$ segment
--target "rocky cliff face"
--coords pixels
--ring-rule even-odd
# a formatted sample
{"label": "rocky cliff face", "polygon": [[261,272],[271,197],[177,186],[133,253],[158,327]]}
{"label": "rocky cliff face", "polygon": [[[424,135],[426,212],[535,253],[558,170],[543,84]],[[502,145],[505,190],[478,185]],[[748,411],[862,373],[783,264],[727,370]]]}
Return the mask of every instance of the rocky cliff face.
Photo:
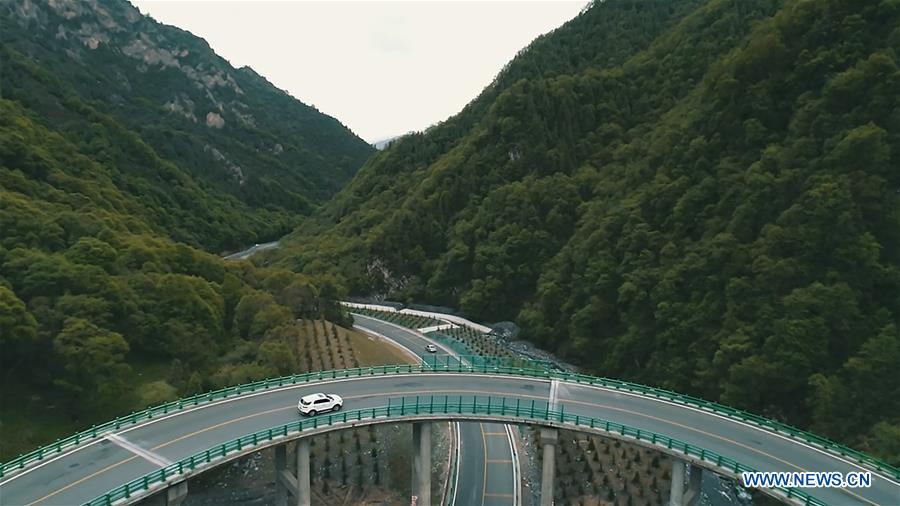
{"label": "rocky cliff face", "polygon": [[[137,72],[144,74],[172,69],[183,75],[187,84],[207,96],[219,112],[224,111],[230,98],[219,93],[221,87],[239,96],[244,94],[231,75],[232,69],[223,61],[199,61],[191,57],[192,51],[188,46],[200,41],[190,39],[189,35],[172,27],[161,25],[146,17],[129,3],[71,0],[51,0],[44,2],[26,0],[20,3],[12,3],[9,7],[13,16],[9,21],[17,21],[22,28],[53,32],[54,44],[64,50],[67,56],[80,63],[89,63],[89,51],[110,51],[132,59]],[[131,83],[125,78],[119,82],[125,89],[131,89]],[[175,103],[183,94],[177,94],[172,97]],[[200,51],[212,51],[207,46]]]}

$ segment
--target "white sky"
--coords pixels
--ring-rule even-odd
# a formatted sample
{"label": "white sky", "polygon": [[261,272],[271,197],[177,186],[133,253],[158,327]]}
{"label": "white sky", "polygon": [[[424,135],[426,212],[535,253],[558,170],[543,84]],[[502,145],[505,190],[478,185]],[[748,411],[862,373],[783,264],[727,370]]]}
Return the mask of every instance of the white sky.
{"label": "white sky", "polygon": [[370,142],[416,130],[421,130],[456,113],[490,83],[502,67],[538,35],[550,31],[577,15],[587,1],[403,2],[315,2],[195,0],[191,1],[131,0],[142,12],[161,22],[182,28],[206,40],[213,49],[236,67],[247,65],[298,99],[343,122],[359,136]]}

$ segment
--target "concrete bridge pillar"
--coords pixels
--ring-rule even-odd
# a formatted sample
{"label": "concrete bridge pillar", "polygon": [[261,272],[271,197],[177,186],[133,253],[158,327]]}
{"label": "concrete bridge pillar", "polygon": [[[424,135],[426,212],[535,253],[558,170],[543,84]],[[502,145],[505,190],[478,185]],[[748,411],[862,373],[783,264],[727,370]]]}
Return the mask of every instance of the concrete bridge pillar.
{"label": "concrete bridge pillar", "polygon": [[670,506],[683,506],[684,492],[685,462],[675,459],[672,463],[670,498],[669,502]]}
{"label": "concrete bridge pillar", "polygon": [[[702,479],[702,468],[679,460],[673,460],[672,469],[672,479],[670,491],[670,506],[696,506],[699,502]],[[688,487],[685,491],[685,466],[689,467]]]}
{"label": "concrete bridge pillar", "polygon": [[187,496],[188,490],[188,486],[187,481],[182,481],[172,485],[160,493],[153,496],[142,503],[148,506],[180,506]]}
{"label": "concrete bridge pillar", "polygon": [[166,494],[166,506],[180,506],[187,496],[188,492],[188,485],[187,481],[183,481],[168,487]]}
{"label": "concrete bridge pillar", "polygon": [[685,492],[683,498],[683,502],[685,506],[696,506],[699,502],[701,490],[702,476],[703,469],[700,466],[690,465],[688,483],[688,488]]}
{"label": "concrete bridge pillar", "polygon": [[412,477],[412,494],[415,506],[431,506],[431,422],[419,422],[413,424],[413,454]]}
{"label": "concrete bridge pillar", "polygon": [[297,479],[298,487],[297,502],[298,506],[311,506],[311,475],[309,458],[310,456],[310,446],[309,439],[303,438],[298,441],[296,445],[297,471]]}
{"label": "concrete bridge pillar", "polygon": [[558,431],[555,429],[541,428],[540,440],[543,447],[543,456],[540,506],[552,506],[554,494],[555,460],[555,447],[558,440]]}
{"label": "concrete bridge pillar", "polygon": [[287,506],[288,496],[288,490],[282,481],[280,476],[283,471],[287,471],[286,444],[282,444],[274,447],[275,455],[275,461],[276,477],[275,481],[276,487],[275,506]]}
{"label": "concrete bridge pillar", "polygon": [[291,473],[287,465],[287,446],[283,444],[275,447],[276,483],[276,493],[275,502],[276,506],[289,506],[289,497],[293,499],[290,504],[300,506],[311,506],[310,470],[309,459],[309,438],[302,438],[296,444],[297,474]]}

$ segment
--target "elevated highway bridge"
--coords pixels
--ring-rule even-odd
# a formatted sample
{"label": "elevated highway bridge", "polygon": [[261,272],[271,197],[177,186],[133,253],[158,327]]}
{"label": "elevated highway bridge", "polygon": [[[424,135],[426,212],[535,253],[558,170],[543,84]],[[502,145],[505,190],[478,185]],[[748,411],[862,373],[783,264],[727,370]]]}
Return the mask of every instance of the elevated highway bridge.
{"label": "elevated highway bridge", "polygon": [[[465,362],[444,355],[419,365],[385,366],[307,374],[252,383],[177,401],[98,426],[0,466],[0,505],[29,505],[130,504],[154,494],[168,494],[170,504],[178,501],[174,494],[186,479],[259,449],[298,441],[298,476],[280,468],[279,484],[294,505],[308,501],[309,473],[302,460],[309,435],[369,424],[407,422],[417,424],[413,434],[427,435],[429,422],[458,420],[537,425],[547,429],[545,445],[552,450],[552,431],[560,428],[588,432],[653,448],[694,467],[733,477],[743,470],[778,471],[872,471],[872,487],[852,489],[764,489],[765,493],[788,503],[846,505],[900,505],[900,473],[896,468],[807,433],[722,406],[665,391],[607,379],[529,367],[527,362],[500,359]],[[334,392],[346,399],[343,411],[300,419],[296,409],[297,398],[318,391]],[[423,494],[420,504],[428,504],[429,473],[418,473],[413,492]],[[430,469],[428,448],[419,441],[415,460],[420,469]],[[552,481],[543,485],[543,494],[549,494]]]}

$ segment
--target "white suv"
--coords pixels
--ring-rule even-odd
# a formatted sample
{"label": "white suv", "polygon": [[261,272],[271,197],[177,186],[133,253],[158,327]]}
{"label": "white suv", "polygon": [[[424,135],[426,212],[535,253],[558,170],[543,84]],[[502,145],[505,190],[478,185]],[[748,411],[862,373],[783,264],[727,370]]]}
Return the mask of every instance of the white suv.
{"label": "white suv", "polygon": [[298,412],[303,415],[313,416],[319,413],[330,411],[335,411],[340,410],[343,404],[343,400],[339,395],[331,394],[316,393],[305,396],[301,398],[298,404]]}

